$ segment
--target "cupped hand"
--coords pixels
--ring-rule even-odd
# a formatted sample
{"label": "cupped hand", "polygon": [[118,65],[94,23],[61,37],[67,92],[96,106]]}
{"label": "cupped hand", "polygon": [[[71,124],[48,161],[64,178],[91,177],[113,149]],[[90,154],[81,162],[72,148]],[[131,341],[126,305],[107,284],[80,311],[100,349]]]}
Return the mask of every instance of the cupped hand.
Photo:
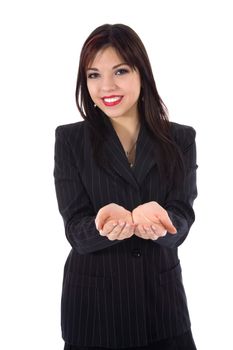
{"label": "cupped hand", "polygon": [[133,210],[132,214],[133,222],[137,225],[135,231],[135,235],[142,238],[155,240],[160,237],[165,236],[167,232],[174,234],[177,232],[168,215],[166,210],[155,201],[152,201],[139,206]]}
{"label": "cupped hand", "polygon": [[100,232],[100,235],[105,236],[110,240],[122,240],[131,237],[134,233],[136,225],[133,223],[132,216],[131,212],[127,210],[123,207],[114,203],[110,203],[99,210],[96,217],[95,222],[97,230]]}

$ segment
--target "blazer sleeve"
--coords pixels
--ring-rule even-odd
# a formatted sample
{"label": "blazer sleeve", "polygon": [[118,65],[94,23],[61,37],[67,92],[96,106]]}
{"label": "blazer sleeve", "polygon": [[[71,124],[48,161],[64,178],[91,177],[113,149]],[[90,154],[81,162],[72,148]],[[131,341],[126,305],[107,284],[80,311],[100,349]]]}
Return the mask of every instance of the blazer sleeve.
{"label": "blazer sleeve", "polygon": [[197,196],[196,175],[197,164],[196,163],[196,145],[195,141],[196,131],[191,127],[184,127],[183,130],[179,130],[179,135],[178,135],[180,147],[184,157],[185,175],[182,184],[174,186],[168,193],[164,207],[167,211],[170,218],[177,230],[176,234],[167,233],[167,235],[158,239],[156,242],[162,246],[170,248],[178,247],[184,241],[187,236],[191,226],[195,220],[195,216],[193,208],[193,202]]}
{"label": "blazer sleeve", "polygon": [[95,219],[96,215],[89,197],[82,183],[79,173],[77,162],[74,156],[72,148],[64,134],[63,126],[56,127],[55,136],[54,179],[59,211],[62,216],[64,223],[66,237],[71,245],[78,253],[82,254],[91,253],[111,246],[120,242],[118,241],[111,241],[100,235],[95,225]]}

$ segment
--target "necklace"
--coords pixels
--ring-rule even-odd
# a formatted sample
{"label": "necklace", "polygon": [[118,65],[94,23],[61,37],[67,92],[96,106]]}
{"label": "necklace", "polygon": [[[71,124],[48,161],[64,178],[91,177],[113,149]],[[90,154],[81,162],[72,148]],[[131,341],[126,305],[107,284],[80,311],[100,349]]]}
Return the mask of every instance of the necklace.
{"label": "necklace", "polygon": [[130,166],[131,168],[134,165],[135,151],[136,146],[137,142],[137,140],[133,145],[130,150],[125,152],[127,158]]}
{"label": "necklace", "polygon": [[135,142],[131,148],[130,150],[125,152],[127,157],[129,156],[134,149],[136,145],[137,142]]}

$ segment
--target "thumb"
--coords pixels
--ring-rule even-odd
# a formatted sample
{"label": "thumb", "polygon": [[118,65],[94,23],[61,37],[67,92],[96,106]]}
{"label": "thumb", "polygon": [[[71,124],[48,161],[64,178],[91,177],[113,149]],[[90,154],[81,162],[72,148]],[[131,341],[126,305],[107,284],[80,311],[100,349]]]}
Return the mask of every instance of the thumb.
{"label": "thumb", "polygon": [[172,234],[176,234],[177,232],[176,228],[175,227],[172,223],[167,223],[166,226],[164,224],[165,229],[170,233]]}
{"label": "thumb", "polygon": [[109,216],[107,213],[101,212],[103,213],[99,212],[96,217],[95,221],[96,229],[99,231],[103,229],[104,224],[106,220]]}
{"label": "thumb", "polygon": [[159,219],[161,223],[168,232],[172,234],[176,234],[177,232],[176,228],[173,224],[167,212],[165,211],[164,211],[159,215]]}

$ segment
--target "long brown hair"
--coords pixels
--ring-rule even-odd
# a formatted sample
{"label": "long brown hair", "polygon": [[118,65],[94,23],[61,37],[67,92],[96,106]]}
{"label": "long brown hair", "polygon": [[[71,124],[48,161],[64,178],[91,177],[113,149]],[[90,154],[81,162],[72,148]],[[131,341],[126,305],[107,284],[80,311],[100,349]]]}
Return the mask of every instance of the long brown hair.
{"label": "long brown hair", "polygon": [[141,82],[141,91],[138,103],[138,107],[140,118],[145,121],[146,126],[153,138],[159,141],[162,154],[160,168],[166,177],[170,179],[174,174],[174,169],[182,169],[183,165],[181,154],[171,135],[167,109],[158,93],[151,66],[146,50],[141,40],[135,31],[128,26],[121,24],[106,24],[96,28],[89,36],[84,43],[80,56],[79,68],[77,80],[76,93],[76,101],[78,109],[83,119],[88,121],[91,127],[93,134],[93,141],[94,153],[96,158],[100,157],[101,141],[104,137],[104,114],[99,108],[95,108],[88,91],[87,84],[86,71],[89,65],[95,57],[98,51],[109,46],[113,47],[129,66],[139,71]]}

